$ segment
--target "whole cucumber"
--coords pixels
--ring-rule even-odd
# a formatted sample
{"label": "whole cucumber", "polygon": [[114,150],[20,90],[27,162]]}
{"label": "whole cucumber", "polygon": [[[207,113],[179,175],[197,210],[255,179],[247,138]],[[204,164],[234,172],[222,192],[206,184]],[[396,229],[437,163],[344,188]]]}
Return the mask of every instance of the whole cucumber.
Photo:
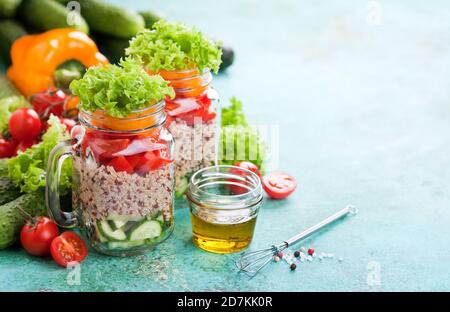
{"label": "whole cucumber", "polygon": [[9,18],[13,17],[16,13],[16,12],[22,1],[23,0],[0,0],[0,18]]}
{"label": "whole cucumber", "polygon": [[9,247],[17,241],[21,229],[25,221],[24,217],[19,210],[20,209],[33,216],[39,216],[46,215],[46,211],[43,194],[37,193],[26,193],[12,201],[0,206],[0,250]]}
{"label": "whole cucumber", "polygon": [[19,15],[25,24],[37,31],[45,31],[56,28],[66,28],[70,27],[85,33],[89,33],[89,28],[85,20],[81,17],[79,13],[75,11],[68,10],[64,5],[52,0],[25,0],[19,8]]}
{"label": "whole cucumber", "polygon": [[20,189],[11,181],[9,177],[3,176],[1,177],[0,178],[0,205],[2,205],[15,199],[19,197],[20,195]]}
{"label": "whole cucumber", "polygon": [[26,30],[24,28],[18,21],[12,20],[0,20],[0,56],[5,64],[6,65],[10,65],[11,61],[10,50],[13,43],[19,38],[27,34]]}
{"label": "whole cucumber", "polygon": [[142,16],[135,12],[122,7],[99,0],[77,0],[81,6],[81,14],[85,19],[89,25],[92,31],[97,33],[126,39],[135,36],[140,31],[145,28],[145,22]]}

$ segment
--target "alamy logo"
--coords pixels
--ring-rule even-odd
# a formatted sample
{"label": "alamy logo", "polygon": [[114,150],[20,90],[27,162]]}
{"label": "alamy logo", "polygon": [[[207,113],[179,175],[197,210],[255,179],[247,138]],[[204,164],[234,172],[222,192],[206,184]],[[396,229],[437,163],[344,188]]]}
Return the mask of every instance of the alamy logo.
{"label": "alamy logo", "polygon": [[71,1],[69,2],[68,2],[66,7],[69,11],[67,15],[67,24],[71,26],[81,25],[81,16],[80,14],[81,10],[81,6],[79,2],[75,1]]}

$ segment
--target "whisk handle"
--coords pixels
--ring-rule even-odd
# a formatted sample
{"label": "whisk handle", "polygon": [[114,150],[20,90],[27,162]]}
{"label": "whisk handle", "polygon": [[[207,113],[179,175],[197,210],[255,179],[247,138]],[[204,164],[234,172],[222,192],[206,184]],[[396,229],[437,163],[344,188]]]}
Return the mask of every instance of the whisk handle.
{"label": "whisk handle", "polygon": [[354,214],[358,211],[355,207],[351,206],[348,206],[343,209],[332,215],[315,225],[305,230],[289,239],[285,241],[286,247],[298,242],[299,241],[313,234],[319,230],[339,219],[348,215],[349,214]]}

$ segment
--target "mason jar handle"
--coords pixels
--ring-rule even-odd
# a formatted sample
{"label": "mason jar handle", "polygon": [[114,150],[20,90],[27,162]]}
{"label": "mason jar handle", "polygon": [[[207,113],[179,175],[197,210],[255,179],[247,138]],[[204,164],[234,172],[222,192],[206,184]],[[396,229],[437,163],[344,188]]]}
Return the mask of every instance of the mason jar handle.
{"label": "mason jar handle", "polygon": [[63,164],[66,159],[73,157],[72,150],[72,146],[70,140],[59,143],[49,154],[46,176],[46,195],[45,193],[46,204],[49,216],[60,226],[66,228],[70,228],[76,226],[77,222],[73,212],[65,212],[61,210],[60,203],[60,194],[59,190],[60,184],[61,169]]}

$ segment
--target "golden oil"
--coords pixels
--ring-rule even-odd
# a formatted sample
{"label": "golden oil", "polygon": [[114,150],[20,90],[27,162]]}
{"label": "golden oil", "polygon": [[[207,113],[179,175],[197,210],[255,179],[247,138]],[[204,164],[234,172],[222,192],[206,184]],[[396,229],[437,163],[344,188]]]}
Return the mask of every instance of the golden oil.
{"label": "golden oil", "polygon": [[197,215],[191,212],[191,220],[193,232],[193,243],[198,247],[209,252],[225,254],[226,253],[232,253],[240,251],[248,247],[252,239],[256,222],[256,216],[253,217],[246,221],[234,224],[216,223],[208,222]]}

